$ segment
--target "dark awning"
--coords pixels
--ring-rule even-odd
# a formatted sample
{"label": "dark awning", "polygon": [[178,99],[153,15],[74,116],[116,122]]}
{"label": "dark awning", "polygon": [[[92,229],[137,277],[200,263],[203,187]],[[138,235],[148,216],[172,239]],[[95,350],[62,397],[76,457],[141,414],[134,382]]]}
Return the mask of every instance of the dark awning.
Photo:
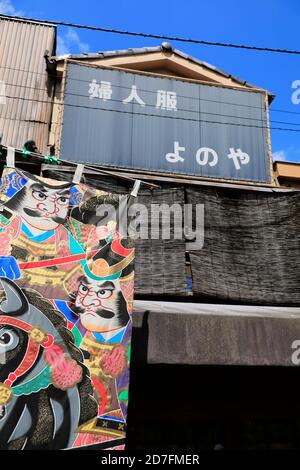
{"label": "dark awning", "polygon": [[[229,365],[272,365],[293,366],[292,356],[300,361],[300,308],[203,304],[174,302],[136,301],[134,305],[133,324],[134,328],[133,345],[135,353],[134,361],[152,364]],[[299,344],[294,343],[298,340]]]}

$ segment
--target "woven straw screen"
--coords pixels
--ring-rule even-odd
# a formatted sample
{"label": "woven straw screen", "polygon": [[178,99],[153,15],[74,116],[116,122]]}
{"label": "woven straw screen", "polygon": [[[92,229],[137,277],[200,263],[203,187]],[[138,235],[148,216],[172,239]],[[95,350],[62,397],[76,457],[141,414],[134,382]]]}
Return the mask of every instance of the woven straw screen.
{"label": "woven straw screen", "polygon": [[205,240],[202,250],[190,252],[193,280],[193,293],[216,300],[269,304],[300,304],[300,192],[266,192],[209,188],[187,189],[187,201],[194,204],[200,203],[204,204],[205,220]]}
{"label": "woven straw screen", "polygon": [[161,294],[172,295],[186,295],[186,289],[185,248],[185,239],[174,239],[174,222],[178,223],[177,215],[171,214],[170,221],[170,239],[163,240],[161,236],[162,232],[168,222],[168,217],[160,216],[159,225],[155,228],[153,223],[150,224],[151,212],[150,208],[152,204],[164,204],[171,206],[178,203],[182,208],[184,201],[184,192],[183,188],[164,188],[153,191],[141,191],[139,194],[138,202],[145,205],[148,211],[148,227],[152,230],[151,237],[145,240],[141,239],[136,241],[136,250],[135,273],[136,278],[135,287],[136,293],[157,295]]}

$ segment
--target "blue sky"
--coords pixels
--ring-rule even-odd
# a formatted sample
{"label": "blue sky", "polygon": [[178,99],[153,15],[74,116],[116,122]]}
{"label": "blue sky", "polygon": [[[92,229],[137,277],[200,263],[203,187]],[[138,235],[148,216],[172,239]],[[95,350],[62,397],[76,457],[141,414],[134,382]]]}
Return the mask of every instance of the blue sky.
{"label": "blue sky", "polygon": [[[104,27],[202,39],[212,41],[239,43],[278,48],[283,48],[300,50],[299,22],[300,18],[300,0],[253,0],[249,3],[236,0],[173,0],[166,2],[155,0],[114,0],[106,1],[100,0],[55,2],[47,0],[25,0],[0,0],[0,12],[37,18],[100,26]],[[230,73],[268,90],[277,97],[271,106],[271,126],[276,127],[288,127],[300,130],[300,104],[292,104],[292,82],[300,79],[300,56],[258,52],[174,42],[174,46],[200,59],[215,65]],[[66,28],[58,28],[58,45],[61,53],[72,53],[158,45],[160,41],[156,40]],[[276,159],[280,159],[300,162],[300,133],[276,131],[272,132],[272,149]],[[288,112],[279,112],[275,110],[283,110]]]}

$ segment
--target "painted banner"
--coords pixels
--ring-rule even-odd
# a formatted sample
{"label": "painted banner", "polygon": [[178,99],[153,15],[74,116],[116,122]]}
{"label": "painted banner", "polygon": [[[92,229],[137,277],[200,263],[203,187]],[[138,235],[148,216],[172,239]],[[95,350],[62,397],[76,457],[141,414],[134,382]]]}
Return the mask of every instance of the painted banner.
{"label": "painted banner", "polygon": [[126,235],[121,216],[127,214],[128,198],[78,184],[39,177],[11,168],[5,168],[0,185],[0,279],[2,286],[0,293],[0,449],[18,450],[25,449],[67,449],[96,444],[102,449],[124,449],[128,395],[132,306],[134,278],[133,262],[134,250],[132,242]]}

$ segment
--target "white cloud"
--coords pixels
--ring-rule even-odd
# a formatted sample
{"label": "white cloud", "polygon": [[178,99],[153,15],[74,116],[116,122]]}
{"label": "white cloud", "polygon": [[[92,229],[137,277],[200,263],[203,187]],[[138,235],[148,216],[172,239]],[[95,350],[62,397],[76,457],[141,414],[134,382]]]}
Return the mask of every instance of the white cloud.
{"label": "white cloud", "polygon": [[4,1],[0,1],[0,13],[7,15],[14,16],[24,16],[24,12],[15,8],[12,3],[11,0],[2,0]]}
{"label": "white cloud", "polygon": [[299,162],[300,160],[300,148],[294,145],[292,145],[288,147],[287,148],[278,150],[273,153],[273,160],[284,161],[295,162]]}
{"label": "white cloud", "polygon": [[70,53],[69,50],[68,46],[63,36],[59,35],[58,34],[57,41],[57,47],[56,54],[62,56]]}
{"label": "white cloud", "polygon": [[[65,55],[70,53],[87,52],[89,51],[89,44],[81,41],[79,36],[77,32],[72,28],[68,28],[66,32],[62,35],[58,35],[57,40],[57,55]],[[15,8],[11,0],[0,0],[0,13],[5,15],[16,16],[26,16],[25,12]]]}
{"label": "white cloud", "polygon": [[75,30],[71,28],[68,28],[68,30],[65,36],[66,36],[66,38],[71,44],[76,46],[80,51],[84,52],[88,52],[89,48],[89,46],[87,43],[81,42],[79,36]]}
{"label": "white cloud", "polygon": [[67,32],[62,35],[58,35],[57,42],[57,55],[65,55],[71,53],[71,49],[73,53],[84,52],[89,52],[89,44],[81,41],[79,36],[77,32],[72,28],[68,28]]}
{"label": "white cloud", "polygon": [[273,160],[276,161],[286,161],[288,160],[287,153],[285,150],[280,150],[273,153]]}

